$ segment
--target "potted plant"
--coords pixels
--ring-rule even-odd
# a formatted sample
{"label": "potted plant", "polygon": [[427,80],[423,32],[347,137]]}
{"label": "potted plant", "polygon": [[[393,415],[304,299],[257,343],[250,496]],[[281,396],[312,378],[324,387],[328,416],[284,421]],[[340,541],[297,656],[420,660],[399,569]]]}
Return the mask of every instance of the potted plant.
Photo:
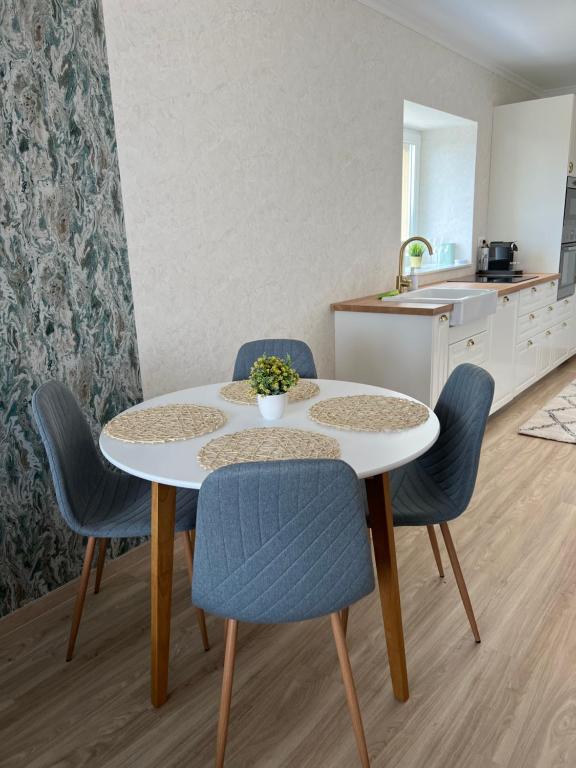
{"label": "potted plant", "polygon": [[252,365],[249,381],[252,390],[257,396],[258,407],[263,418],[267,420],[275,420],[281,418],[284,412],[287,400],[287,391],[299,381],[299,375],[291,364],[291,360],[289,356],[284,360],[275,356],[261,356]]}
{"label": "potted plant", "polygon": [[411,268],[420,268],[422,264],[422,259],[425,249],[424,245],[419,242],[413,242],[409,247],[409,254],[410,264]]}

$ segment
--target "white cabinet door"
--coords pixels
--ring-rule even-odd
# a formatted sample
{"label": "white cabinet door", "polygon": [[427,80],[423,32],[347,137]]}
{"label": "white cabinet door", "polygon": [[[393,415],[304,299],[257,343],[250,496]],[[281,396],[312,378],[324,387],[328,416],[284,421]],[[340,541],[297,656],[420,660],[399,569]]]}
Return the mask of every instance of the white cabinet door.
{"label": "white cabinet door", "polygon": [[519,295],[517,293],[499,298],[496,313],[490,316],[489,335],[489,352],[486,366],[495,381],[495,388],[492,411],[502,406],[512,398],[515,386],[514,353],[516,345],[517,327],[517,315]]}
{"label": "white cabinet door", "polygon": [[494,111],[489,197],[489,207],[487,231],[489,240],[515,240],[520,243],[522,268],[527,272],[554,272],[558,269],[568,160],[570,151],[575,96],[568,95],[525,101],[510,105],[496,107]]}
{"label": "white cabinet door", "polygon": [[573,344],[574,322],[574,318],[569,318],[556,325],[553,329],[553,334],[554,362],[558,363],[569,356],[571,351],[571,345]]}
{"label": "white cabinet door", "polygon": [[535,344],[538,348],[537,379],[544,375],[551,369],[554,359],[553,347],[554,343],[553,332],[551,328],[542,333],[535,338]]}
{"label": "white cabinet door", "polygon": [[520,392],[532,383],[537,376],[539,357],[538,353],[539,349],[535,339],[528,339],[517,344],[514,364],[516,393]]}
{"label": "white cabinet door", "polygon": [[430,395],[430,402],[431,408],[435,406],[444,385],[448,377],[449,337],[449,317],[446,313],[433,318],[431,368]]}

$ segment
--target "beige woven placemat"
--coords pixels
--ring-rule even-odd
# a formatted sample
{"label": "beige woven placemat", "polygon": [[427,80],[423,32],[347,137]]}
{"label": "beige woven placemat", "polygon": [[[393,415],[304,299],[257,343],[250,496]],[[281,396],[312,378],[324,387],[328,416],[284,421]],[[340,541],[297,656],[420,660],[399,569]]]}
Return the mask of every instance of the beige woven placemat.
{"label": "beige woven placemat", "polygon": [[320,424],[347,430],[373,432],[398,431],[415,427],[424,423],[429,417],[429,411],[424,405],[402,398],[373,395],[356,395],[326,399],[315,404],[308,411],[309,418]]}
{"label": "beige woven placemat", "polygon": [[103,430],[109,436],[126,442],[139,443],[159,443],[172,442],[190,439],[215,431],[226,423],[226,415],[220,410],[213,407],[189,404],[172,404],[123,413],[116,417],[106,424]]}
{"label": "beige woven placemat", "polygon": [[[220,395],[226,400],[237,404],[256,405],[257,401],[256,395],[252,390],[247,380],[243,380],[230,383],[221,388]],[[311,398],[318,394],[320,390],[318,384],[309,380],[300,379],[297,384],[288,391],[288,402],[296,402],[306,400]]]}
{"label": "beige woven placemat", "polygon": [[198,453],[198,460],[203,469],[212,470],[235,463],[295,459],[322,458],[337,458],[341,455],[338,441],[333,438],[311,431],[292,428],[274,428],[253,428],[221,436],[210,441]]}

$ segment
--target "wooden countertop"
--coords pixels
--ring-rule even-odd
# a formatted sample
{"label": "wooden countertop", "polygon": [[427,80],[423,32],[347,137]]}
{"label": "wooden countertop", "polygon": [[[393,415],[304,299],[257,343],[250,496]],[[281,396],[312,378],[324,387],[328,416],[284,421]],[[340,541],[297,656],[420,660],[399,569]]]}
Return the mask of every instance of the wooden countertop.
{"label": "wooden countertop", "polygon": [[[453,303],[410,303],[399,296],[398,301],[380,301],[375,294],[331,304],[332,311],[372,312],[377,313],[419,315],[435,315],[450,312],[453,308]],[[550,280],[555,280],[559,278],[559,273],[534,273],[531,279],[516,283],[491,283],[449,282],[443,281],[436,283],[431,283],[423,287],[433,287],[448,286],[455,288],[478,288],[496,290],[499,296],[511,294]]]}

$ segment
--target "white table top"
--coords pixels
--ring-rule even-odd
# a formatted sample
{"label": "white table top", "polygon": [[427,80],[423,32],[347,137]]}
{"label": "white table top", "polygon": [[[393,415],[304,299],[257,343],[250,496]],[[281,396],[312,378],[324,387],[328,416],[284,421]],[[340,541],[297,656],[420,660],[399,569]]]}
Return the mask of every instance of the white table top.
{"label": "white table top", "polygon": [[102,433],[99,442],[102,453],[112,464],[128,473],[144,479],[178,487],[199,488],[209,473],[201,467],[196,458],[201,447],[217,436],[254,427],[287,427],[311,430],[334,437],[340,443],[341,459],[352,466],[360,478],[370,477],[396,468],[420,456],[434,444],[439,434],[439,422],[432,410],[428,421],[417,427],[398,432],[372,433],[336,429],[317,424],[308,418],[307,411],[314,402],[331,397],[365,394],[408,397],[397,392],[369,385],[331,380],[316,380],[320,388],[320,394],[308,400],[288,404],[283,419],[269,423],[263,420],[256,405],[238,405],[225,400],[218,394],[223,384],[206,385],[164,395],[146,401],[136,406],[132,410],[177,403],[191,403],[218,407],[227,415],[227,423],[217,431],[191,440],[158,444],[137,444],[120,441]]}

